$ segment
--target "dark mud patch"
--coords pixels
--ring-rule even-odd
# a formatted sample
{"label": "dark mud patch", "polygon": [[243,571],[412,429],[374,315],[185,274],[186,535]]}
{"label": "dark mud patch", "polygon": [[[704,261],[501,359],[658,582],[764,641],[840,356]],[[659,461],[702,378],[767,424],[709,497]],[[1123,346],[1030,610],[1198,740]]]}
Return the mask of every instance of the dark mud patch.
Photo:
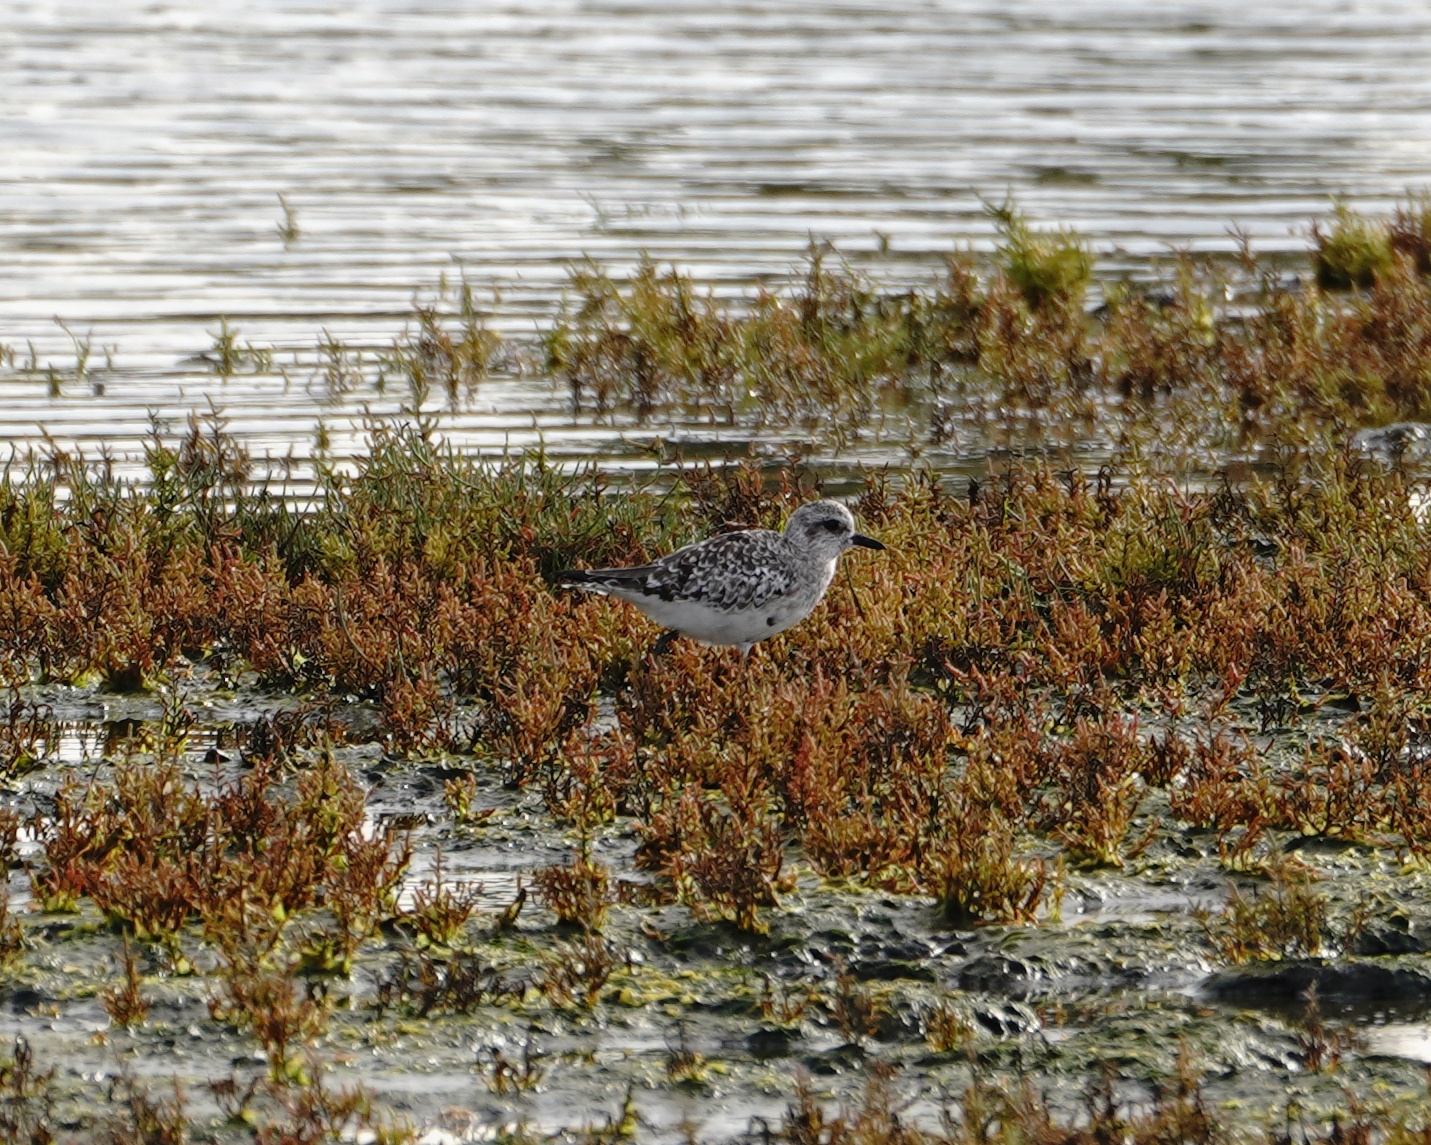
{"label": "dark mud patch", "polygon": [[1360,958],[1336,962],[1306,961],[1251,965],[1217,972],[1204,982],[1199,991],[1210,1000],[1235,1006],[1285,1012],[1303,1010],[1310,990],[1324,1010],[1344,1014],[1395,1016],[1410,1019],[1431,1014],[1431,961],[1407,956],[1375,960]]}

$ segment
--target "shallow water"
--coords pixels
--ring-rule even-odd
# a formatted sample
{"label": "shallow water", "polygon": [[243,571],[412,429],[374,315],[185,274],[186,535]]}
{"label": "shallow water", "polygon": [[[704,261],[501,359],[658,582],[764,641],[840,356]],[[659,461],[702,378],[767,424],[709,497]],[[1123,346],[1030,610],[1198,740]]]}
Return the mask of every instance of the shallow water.
{"label": "shallow water", "polygon": [[[622,268],[645,250],[727,290],[787,272],[813,236],[830,239],[889,279],[924,279],[958,239],[987,247],[991,228],[979,201],[1012,191],[1035,218],[1075,225],[1096,241],[1104,273],[1135,269],[1171,247],[1230,250],[1229,222],[1244,225],[1264,251],[1303,249],[1306,224],[1337,196],[1375,212],[1431,179],[1431,76],[1424,67],[1431,9],[1410,0],[1369,5],[1317,0],[1285,10],[1216,0],[1174,6],[1101,2],[706,4],[649,0],[538,2],[223,0],[200,6],[144,0],[15,0],[0,35],[6,78],[0,96],[0,340],[40,374],[0,376],[0,446],[39,438],[135,456],[154,412],[172,428],[213,402],[260,455],[307,457],[321,417],[341,452],[362,448],[353,426],[363,408],[395,412],[405,396],[361,388],[335,399],[310,382],[319,334],[379,350],[402,328],[414,292],[462,272],[479,288],[501,333],[524,337],[550,318],[570,261],[588,254]],[[560,453],[641,460],[639,434],[575,419],[543,378],[494,382],[443,427],[464,448],[495,450],[544,440]],[[224,317],[254,344],[277,347],[281,375],[218,380],[202,360]],[[75,345],[56,319],[92,347],[88,377],[74,377]],[[297,241],[281,240],[280,192],[296,213]],[[656,428],[709,439],[710,426],[675,424]]]}

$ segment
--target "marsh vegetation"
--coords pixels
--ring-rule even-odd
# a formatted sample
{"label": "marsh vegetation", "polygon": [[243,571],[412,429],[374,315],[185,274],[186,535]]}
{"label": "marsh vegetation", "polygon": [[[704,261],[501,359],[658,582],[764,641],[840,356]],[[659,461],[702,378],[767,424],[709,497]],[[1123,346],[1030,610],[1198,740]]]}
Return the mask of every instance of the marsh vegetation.
{"label": "marsh vegetation", "polygon": [[[890,293],[822,250],[781,290],[718,298],[675,269],[581,267],[540,345],[515,346],[488,331],[469,293],[422,311],[378,365],[328,340],[334,386],[371,367],[415,394],[479,390],[494,374],[539,362],[593,419],[696,409],[714,426],[766,426],[814,448],[713,464],[674,457],[635,482],[528,453],[481,459],[450,449],[418,399],[406,417],[368,423],[363,457],[316,455],[308,497],[282,497],[216,415],[149,444],[142,481],[55,449],[12,464],[0,486],[1,851],[12,874],[0,921],[7,999],[23,1034],[0,1075],[0,1125],[14,1141],[367,1140],[514,1138],[765,1137],[795,1142],[1421,1140],[1428,1129],[1423,1068],[1376,1045],[1376,1023],[1409,1024],[1431,1011],[1431,659],[1431,553],[1415,456],[1356,448],[1354,432],[1431,415],[1427,206],[1412,200],[1390,221],[1339,213],[1316,228],[1304,279],[1258,263],[1175,261],[1161,283],[1092,283],[1083,241],[1000,208],[1005,241],[988,263],[957,254],[933,288]],[[827,480],[809,455],[857,439],[882,417],[900,417],[910,464],[860,473],[850,506],[887,552],[846,566],[815,618],[739,657],[685,642],[651,656],[657,632],[619,602],[561,592],[547,579],[560,567],[635,563],[734,524],[776,525]],[[974,481],[920,463],[918,446],[966,426],[1039,446],[990,456]],[[263,354],[224,326],[214,369],[264,368]],[[1104,440],[1097,470],[1068,465],[1052,443]]]}

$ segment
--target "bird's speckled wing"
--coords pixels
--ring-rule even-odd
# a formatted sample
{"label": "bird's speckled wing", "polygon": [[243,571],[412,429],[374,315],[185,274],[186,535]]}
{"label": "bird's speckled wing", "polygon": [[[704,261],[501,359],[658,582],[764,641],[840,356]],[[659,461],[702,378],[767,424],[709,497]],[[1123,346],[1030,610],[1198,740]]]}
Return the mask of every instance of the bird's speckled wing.
{"label": "bird's speckled wing", "polygon": [[586,570],[580,577],[579,583],[666,599],[698,602],[723,611],[755,609],[791,591],[798,579],[780,535],[764,529],[724,534],[681,548],[649,565],[624,569]]}

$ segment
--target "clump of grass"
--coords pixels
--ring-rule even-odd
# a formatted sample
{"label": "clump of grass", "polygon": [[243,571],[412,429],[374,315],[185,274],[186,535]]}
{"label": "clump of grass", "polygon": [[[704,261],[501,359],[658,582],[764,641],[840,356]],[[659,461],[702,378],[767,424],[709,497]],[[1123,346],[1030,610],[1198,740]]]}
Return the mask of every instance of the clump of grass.
{"label": "clump of grass", "polygon": [[12,912],[8,884],[8,872],[17,861],[17,845],[21,828],[21,820],[17,813],[8,808],[0,808],[0,878],[7,880],[0,887],[0,967],[5,966],[21,954],[25,947],[25,940],[19,922]]}
{"label": "clump of grass", "polygon": [[935,898],[945,919],[955,927],[967,927],[984,923],[1025,923],[1035,921],[1042,910],[1060,897],[1058,873],[1042,858],[1026,859],[1017,856],[1015,830],[997,811],[964,819],[961,831],[951,832],[929,848],[922,863],[919,878],[924,889]]}
{"label": "clump of grass", "polygon": [[1304,1008],[1298,1022],[1297,1038],[1300,1051],[1306,1068],[1316,1073],[1331,1072],[1337,1069],[1352,1052],[1365,1050],[1365,1039],[1355,1026],[1329,1025],[1323,1020],[1316,986],[1314,982],[1303,993]]}
{"label": "clump of grass", "polygon": [[1049,744],[1048,757],[1039,766],[1057,784],[1043,814],[1043,826],[1058,835],[1076,865],[1092,868],[1123,866],[1126,858],[1134,857],[1151,843],[1153,828],[1130,843],[1128,837],[1145,788],[1144,774],[1151,756],[1148,745],[1139,737],[1136,721],[1113,718],[1095,722],[1084,718],[1076,722],[1069,741]]}
{"label": "clump of grass", "polygon": [[226,381],[242,371],[259,373],[271,371],[273,360],[271,351],[248,342],[239,344],[239,329],[230,326],[226,318],[221,318],[220,330],[215,334],[211,348],[203,357],[215,374]]}
{"label": "clump of grass", "polygon": [[884,1002],[868,984],[860,982],[845,964],[837,963],[834,982],[825,999],[825,1004],[836,1027],[847,1043],[862,1044],[875,1035],[886,1012]]}
{"label": "clump of grass", "polygon": [[[1134,1145],[1179,1142],[1188,1145],[1222,1145],[1240,1138],[1233,1130],[1247,1128],[1223,1119],[1205,1091],[1190,1054],[1184,1049],[1171,1076],[1154,1080],[1149,1098],[1119,1099],[1116,1075],[1110,1069],[1091,1080],[1080,1109],[1058,1111],[1030,1081],[1009,1087],[977,1077],[960,1094],[954,1107],[944,1109],[938,1128],[906,1118],[910,1101],[900,1094],[896,1069],[879,1063],[869,1069],[862,1092],[833,1108],[817,1096],[808,1078],[801,1077],[782,1121],[769,1133],[772,1140],[793,1145],[812,1142],[846,1145],[878,1142],[896,1145],[1012,1145],[1033,1140],[1085,1145],[1115,1140]],[[1337,1121],[1331,1135],[1322,1139],[1303,1132],[1306,1141],[1345,1141],[1348,1124],[1361,1140],[1369,1140],[1372,1121],[1357,1107],[1356,1116]]]}
{"label": "clump of grass", "polygon": [[10,963],[22,953],[26,945],[20,925],[12,910],[8,888],[0,894],[0,967]]}
{"label": "clump of grass", "polygon": [[710,295],[700,296],[689,278],[673,270],[661,271],[652,261],[643,259],[624,286],[593,263],[572,271],[571,291],[579,301],[546,336],[547,367],[568,380],[574,406],[590,401],[598,412],[629,403],[642,416],[678,390],[685,390],[731,421],[737,400],[738,344],[736,329]]}
{"label": "clump of grass", "polygon": [[306,1073],[303,1084],[268,1086],[270,1112],[257,1125],[256,1139],[259,1145],[285,1145],[289,1142],[316,1142],[360,1139],[371,1140],[377,1145],[409,1145],[415,1136],[404,1122],[378,1110],[371,1092],[360,1085],[330,1086],[319,1066],[315,1063]]}
{"label": "clump of grass", "polygon": [[558,943],[553,951],[544,959],[538,982],[539,988],[549,1001],[558,1008],[590,1011],[595,1007],[612,975],[629,964],[627,952],[614,943],[595,934],[587,934],[572,942]]}
{"label": "clump of grass", "polygon": [[0,1061],[0,1139],[36,1145],[45,1145],[52,1140],[52,1117],[57,1098],[53,1087],[54,1069],[42,1071],[36,1067],[32,1046],[23,1036],[16,1036],[10,1059]]}
{"label": "clump of grass", "polygon": [[191,1125],[183,1090],[177,1079],[173,1081],[171,1097],[158,1096],[134,1074],[126,1063],[109,1083],[107,1096],[110,1110],[102,1121],[103,1140],[120,1145],[186,1145],[191,1139]]}
{"label": "clump of grass", "polygon": [[1092,258],[1085,240],[1074,232],[1064,229],[1051,233],[1037,233],[1010,199],[999,205],[985,204],[985,209],[997,226],[1000,238],[996,253],[998,265],[1017,288],[1029,306],[1035,308],[1047,306],[1080,307],[1092,276]]}
{"label": "clump of grass", "polygon": [[457,943],[483,894],[481,883],[454,883],[444,880],[440,849],[434,861],[433,876],[414,891],[412,908],[402,916],[418,932],[419,942],[441,947],[450,947]]}
{"label": "clump of grass", "polygon": [[533,882],[543,905],[554,912],[561,923],[578,926],[588,932],[600,932],[608,907],[613,900],[610,868],[582,853],[577,855],[567,864],[542,868],[533,874]]}
{"label": "clump of grass", "polygon": [[377,1003],[380,1010],[401,1006],[424,1018],[436,1014],[464,1014],[522,993],[523,986],[503,974],[477,952],[459,950],[437,956],[427,951],[419,950],[414,952],[404,952],[397,963],[378,984]]}
{"label": "clump of grass", "polygon": [[250,1032],[263,1048],[273,1082],[305,1086],[311,1081],[310,1064],[306,1050],[326,1032],[332,1007],[325,989],[313,979],[303,983],[292,974],[295,967],[277,963],[236,959],[227,963],[209,1003],[210,1016],[238,1030]]}
{"label": "clump of grass", "polygon": [[123,982],[105,989],[101,994],[101,1002],[112,1021],[126,1029],[141,1024],[148,1015],[149,1007],[142,993],[137,963],[127,935],[123,939]]}
{"label": "clump of grass", "polygon": [[39,766],[57,743],[60,729],[52,708],[48,705],[17,698],[13,699],[0,724],[0,776],[12,780]]}
{"label": "clump of grass", "polygon": [[387,749],[395,755],[412,755],[433,752],[451,751],[460,746],[461,737],[457,724],[455,698],[443,688],[435,672],[428,667],[414,672],[397,672],[381,690],[379,702],[380,726]]}
{"label": "clump of grass", "polygon": [[771,809],[760,799],[732,805],[726,800],[706,796],[692,788],[685,788],[645,828],[647,862],[661,856],[661,871],[672,879],[679,897],[699,920],[722,919],[753,933],[768,933],[769,924],[759,911],[778,905],[785,846]]}
{"label": "clump of grass", "polygon": [[821,1003],[820,991],[808,983],[791,984],[765,975],[762,980],[762,987],[758,999],[759,1008],[764,1019],[778,1027],[789,1028],[798,1027]]}
{"label": "clump of grass", "polygon": [[[819,430],[841,440],[911,398],[931,401],[931,434],[947,437],[949,418],[1005,426],[1011,413],[1050,412],[1050,424],[1084,426],[1073,434],[1145,437],[1165,449],[1170,426],[1187,436],[1178,448],[1195,451],[1212,439],[1225,448],[1248,435],[1303,438],[1311,425],[1351,426],[1424,415],[1422,395],[1404,379],[1419,376],[1425,357],[1408,317],[1424,308],[1425,274],[1418,274],[1420,201],[1413,198],[1390,223],[1360,217],[1344,207],[1312,229],[1322,284],[1380,287],[1377,300],[1284,289],[1247,248],[1237,268],[1181,258],[1168,288],[1112,287],[1099,323],[1087,321],[1081,304],[1091,281],[1092,258],[1086,241],[1069,230],[1038,232],[1012,202],[989,207],[1001,233],[992,267],[981,268],[968,256],[950,257],[946,278],[931,289],[884,291],[819,249],[785,293],[768,292],[737,302],[701,295],[688,276],[643,264],[625,281],[594,265],[575,273],[570,304],[548,343],[549,367],[600,412],[623,407],[645,417],[664,407],[698,411],[718,420]],[[1391,234],[1408,270],[1398,275]]]}
{"label": "clump of grass", "polygon": [[414,306],[415,329],[410,326],[397,338],[382,361],[379,388],[389,384],[394,375],[406,383],[410,396],[409,415],[420,414],[434,388],[454,403],[487,381],[508,351],[500,336],[490,329],[472,288],[464,279],[456,293],[456,316],[443,313],[442,304],[452,305],[447,282],[442,283],[436,301]]}
{"label": "clump of grass", "polygon": [[493,1094],[512,1094],[533,1091],[540,1087],[548,1072],[548,1055],[540,1051],[533,1029],[529,1029],[522,1043],[520,1057],[509,1057],[506,1047],[499,1045],[489,1046],[479,1052],[478,1069]]}
{"label": "clump of grass", "polygon": [[978,1027],[974,1020],[949,997],[940,997],[924,1011],[921,1022],[926,1042],[932,1051],[939,1054],[962,1054],[968,1051],[977,1039]]}
{"label": "clump of grass", "polygon": [[1416,273],[1424,277],[1431,274],[1431,194],[1423,193],[1410,197],[1406,203],[1398,204],[1389,227],[1389,239],[1391,248],[1396,254],[1409,260]]}
{"label": "clump of grass", "polygon": [[938,360],[959,338],[945,330],[960,314],[913,295],[886,295],[826,249],[816,245],[788,293],[762,291],[745,306],[736,306],[699,292],[688,276],[643,260],[623,283],[592,263],[572,272],[570,302],[546,339],[547,367],[567,382],[575,405],[591,404],[598,414],[625,408],[642,418],[672,404],[726,424],[748,420],[852,432],[885,400],[904,396],[913,367]]}
{"label": "clump of grass", "polygon": [[1155,294],[1126,283],[1107,287],[1107,312],[1095,341],[1102,366],[1102,381],[1123,398],[1151,402],[1182,394],[1215,393],[1220,381],[1219,351],[1224,335],[1219,323],[1221,310],[1234,290],[1224,270],[1181,258],[1171,283],[1163,292]]}
{"label": "clump of grass", "polygon": [[1246,740],[1221,733],[1194,741],[1181,783],[1169,790],[1171,812],[1185,823],[1218,831],[1218,849],[1224,866],[1234,871],[1258,866],[1254,849],[1277,814],[1277,799],[1260,754]]}
{"label": "clump of grass", "polygon": [[1334,206],[1332,221],[1324,231],[1320,221],[1313,222],[1312,233],[1314,243],[1313,264],[1318,284],[1328,290],[1345,290],[1353,287],[1370,288],[1378,277],[1390,270],[1394,258],[1391,237],[1385,224],[1361,215],[1342,202]]}
{"label": "clump of grass", "polygon": [[1340,927],[1333,924],[1327,897],[1313,890],[1309,872],[1295,864],[1283,863],[1268,868],[1269,886],[1248,896],[1234,888],[1225,907],[1216,914],[1203,909],[1196,912],[1208,940],[1221,961],[1234,963],[1318,957],[1331,951],[1345,951],[1365,924],[1359,915]]}
{"label": "clump of grass", "polygon": [[[246,1127],[261,1145],[282,1145],[358,1139],[371,1140],[376,1145],[409,1145],[415,1136],[403,1121],[377,1109],[371,1091],[357,1085],[332,1087],[327,1080],[327,1066],[314,1060],[307,1065],[302,1084],[260,1077],[245,1083],[233,1076],[209,1083],[209,1089],[228,1126]],[[146,1137],[143,1145],[152,1145],[151,1139]]]}
{"label": "clump of grass", "polygon": [[334,700],[329,696],[323,700],[302,702],[291,708],[279,709],[261,715],[251,723],[238,729],[239,742],[245,759],[251,766],[275,768],[280,773],[300,768],[307,752],[322,748],[331,749],[342,745],[347,739],[347,725],[338,717]]}
{"label": "clump of grass", "polygon": [[291,205],[282,193],[278,193],[277,198],[283,218],[276,228],[277,233],[286,248],[295,244],[301,235],[296,208]]}
{"label": "clump of grass", "polygon": [[676,1087],[693,1091],[699,1091],[705,1088],[710,1076],[709,1064],[705,1055],[689,1046],[686,1026],[683,1022],[678,1027],[675,1043],[667,1042],[668,1047],[665,1066],[667,1078]]}
{"label": "clump of grass", "polygon": [[70,909],[87,896],[128,935],[163,947],[181,971],[192,964],[184,950],[185,933],[192,922],[233,968],[273,954],[288,924],[303,915],[307,944],[326,970],[347,969],[358,946],[380,923],[396,915],[396,891],[409,857],[407,843],[391,834],[370,835],[365,829],[363,793],[346,769],[325,753],[286,790],[275,768],[262,766],[208,794],[186,782],[175,764],[131,767],[117,774],[114,787],[68,784],[57,793],[55,812],[33,822],[45,856],[30,872],[36,893],[47,909]]}
{"label": "clump of grass", "polygon": [[478,790],[477,778],[474,774],[467,772],[443,782],[443,803],[455,824],[466,827],[480,826],[495,814],[495,808],[480,809],[475,806]]}

